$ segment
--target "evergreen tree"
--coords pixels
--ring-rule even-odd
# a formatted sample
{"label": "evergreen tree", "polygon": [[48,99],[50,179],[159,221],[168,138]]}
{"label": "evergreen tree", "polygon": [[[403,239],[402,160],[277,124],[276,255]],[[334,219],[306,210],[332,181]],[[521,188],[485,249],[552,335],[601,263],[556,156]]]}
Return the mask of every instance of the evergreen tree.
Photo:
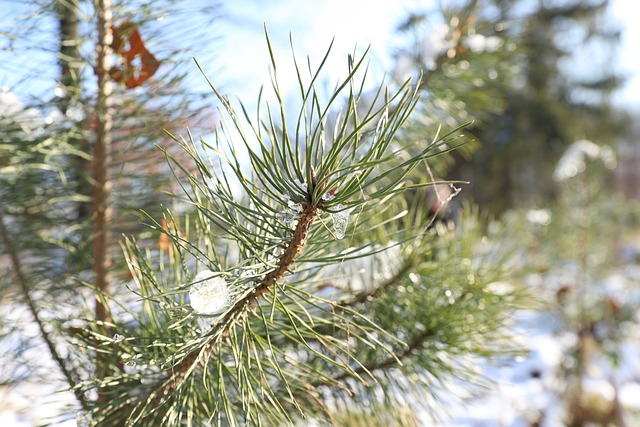
{"label": "evergreen tree", "polygon": [[[414,35],[412,45],[399,50],[398,68],[405,69],[412,66],[426,73],[424,109],[440,111],[459,124],[474,118],[474,125],[467,130],[477,142],[474,156],[455,157],[450,175],[470,181],[469,191],[482,206],[498,212],[517,205],[543,203],[556,197],[556,187],[551,178],[552,168],[569,144],[580,138],[608,141],[624,133],[625,116],[613,111],[608,98],[619,85],[620,79],[607,64],[612,62],[619,31],[604,19],[609,1],[576,1],[572,0],[528,2],[516,0],[470,0],[451,7],[444,14],[413,12],[399,30]],[[429,75],[442,75],[447,78],[431,83]],[[422,120],[416,127],[420,132]]]}
{"label": "evergreen tree", "polygon": [[[615,115],[609,102],[609,95],[619,86],[619,80],[607,64],[612,61],[619,34],[618,30],[608,27],[604,15],[609,1],[586,1],[540,2],[532,12],[522,17],[512,16],[513,2],[498,2],[501,19],[521,23],[512,26],[524,49],[522,60],[522,83],[508,92],[506,113],[496,123],[491,122],[482,135],[483,141],[508,141],[499,149],[493,149],[476,158],[476,166],[488,161],[497,169],[490,175],[502,177],[505,186],[497,192],[505,194],[507,203],[541,203],[555,196],[556,188],[551,178],[553,167],[570,144],[584,137],[608,142],[624,132],[623,119]],[[491,189],[492,184],[480,178],[476,183],[480,188]],[[589,62],[590,73],[577,71]],[[499,193],[494,191],[482,197],[487,200]],[[599,43],[603,49],[596,48]]]}
{"label": "evergreen tree", "polygon": [[[286,116],[272,53],[273,102],[261,101],[255,116],[211,85],[222,110],[213,136],[194,140],[192,130],[158,150],[167,160],[150,184],[165,184],[167,170],[178,191],[171,207],[162,208],[154,193],[143,178],[155,165],[147,147],[158,139],[157,128],[140,117],[157,116],[167,124],[175,117],[193,117],[197,105],[175,106],[176,115],[160,116],[163,91],[178,92],[181,68],[161,65],[166,78],[150,73],[158,64],[147,56],[167,32],[145,41],[145,49],[134,48],[138,35],[147,35],[154,17],[165,16],[152,2],[113,6],[105,0],[91,6],[84,3],[62,3],[78,10],[50,9],[62,26],[56,45],[65,92],[54,108],[66,112],[89,107],[70,127],[67,121],[32,137],[22,115],[12,118],[2,157],[0,238],[12,268],[4,293],[19,296],[38,323],[41,336],[76,398],[79,422],[94,425],[288,425],[313,419],[320,423],[347,424],[364,417],[371,423],[414,423],[425,414],[437,417],[448,386],[470,386],[482,381],[473,362],[480,357],[496,358],[510,351],[506,316],[521,299],[520,290],[497,283],[509,269],[517,241],[508,228],[482,217],[473,207],[464,208],[456,225],[434,222],[431,199],[406,195],[433,186],[431,165],[462,142],[459,125],[425,131],[417,141],[404,126],[419,103],[421,80],[403,81],[392,89],[382,84],[366,104],[366,57],[348,58],[344,77],[328,95],[315,91],[325,64],[297,66],[300,105],[293,118]],[[87,31],[97,52],[95,62],[83,43],[68,52],[76,31]],[[114,231],[127,231],[122,264],[113,250]],[[149,228],[137,233],[124,213],[142,212]],[[123,162],[124,142],[133,141],[145,150]],[[78,17],[88,17],[91,27],[73,24]],[[138,56],[142,68],[130,69],[131,56]],[[129,90],[148,76],[141,91]],[[90,259],[74,265],[73,254]],[[118,269],[123,263],[129,268],[130,278]]]}
{"label": "evergreen tree", "polygon": [[[204,125],[201,96],[185,86],[185,63],[192,63],[186,45],[195,46],[191,37],[199,37],[199,42],[212,42],[215,35],[204,30],[185,35],[180,15],[204,11],[212,18],[211,8],[175,2],[123,2],[116,5],[80,1],[32,2],[4,2],[1,6],[6,40],[0,53],[9,88],[3,89],[2,127],[0,153],[0,241],[3,263],[11,272],[1,279],[4,308],[18,314],[24,305],[30,314],[3,317],[1,331],[12,351],[3,353],[3,382],[12,386],[24,380],[42,382],[41,377],[52,378],[48,364],[44,371],[35,353],[44,347],[70,387],[95,368],[98,377],[108,374],[100,371],[100,354],[90,365],[78,366],[74,348],[66,343],[83,330],[73,319],[81,315],[103,323],[111,317],[101,295],[116,291],[112,283],[127,276],[114,236],[139,229],[141,208],[159,211],[160,189],[168,190],[169,169],[154,144],[159,142],[165,127],[191,125],[195,130]],[[40,329],[40,341],[26,331],[33,318]],[[197,23],[206,23],[207,14],[198,14]],[[158,236],[148,236],[145,241],[153,245]],[[77,392],[78,401],[85,405],[86,398]]]}
{"label": "evergreen tree", "polygon": [[[118,302],[127,315],[113,320],[113,337],[94,326],[81,345],[93,352],[103,352],[113,374],[102,381],[90,380],[78,385],[84,396],[97,391],[110,398],[91,406],[88,417],[98,424],[199,425],[209,422],[221,425],[292,424],[303,418],[335,423],[367,404],[364,414],[377,422],[392,416],[417,418],[418,407],[437,414],[432,402],[453,379],[471,383],[478,378],[469,364],[473,356],[495,356],[509,349],[503,326],[506,313],[518,299],[518,290],[490,285],[503,275],[504,262],[513,251],[494,235],[486,239],[477,212],[467,211],[457,231],[441,225],[429,231],[430,213],[426,202],[409,205],[401,195],[408,189],[433,185],[429,180],[407,186],[406,174],[427,167],[424,163],[457,137],[453,134],[439,135],[416,156],[407,158],[395,138],[416,104],[419,85],[403,84],[396,93],[379,89],[380,106],[359,111],[359,101],[364,93],[364,57],[351,60],[346,75],[324,105],[315,89],[323,64],[306,76],[298,69],[301,107],[292,122],[285,116],[273,58],[275,107],[263,105],[266,119],[255,122],[243,107],[239,110],[212,86],[227,118],[220,124],[214,142],[175,137],[198,166],[194,174],[169,155],[169,161],[182,175],[183,199],[194,211],[181,217],[168,209],[163,217],[171,226],[164,228],[158,218],[148,217],[152,228],[165,233],[172,243],[170,254],[142,249],[133,238],[123,244],[139,302]],[[325,127],[326,119],[342,106],[341,99],[348,100],[333,127]],[[241,150],[249,155],[250,165],[239,162]]]}

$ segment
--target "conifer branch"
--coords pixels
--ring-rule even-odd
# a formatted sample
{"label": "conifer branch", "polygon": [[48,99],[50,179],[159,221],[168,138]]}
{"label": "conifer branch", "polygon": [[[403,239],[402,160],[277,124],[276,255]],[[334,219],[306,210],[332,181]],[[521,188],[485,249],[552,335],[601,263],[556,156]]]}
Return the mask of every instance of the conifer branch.
{"label": "conifer branch", "polygon": [[[434,331],[426,330],[414,338],[411,342],[406,345],[402,351],[384,359],[372,361],[371,363],[358,367],[354,369],[357,374],[367,373],[389,368],[395,366],[402,366],[403,362],[411,358],[412,354],[424,344],[426,340],[435,335]],[[343,372],[332,379],[336,382],[341,382],[351,377],[348,372]]]}
{"label": "conifer branch", "polygon": [[29,281],[25,273],[14,243],[6,227],[4,217],[0,211],[0,236],[5,243],[6,249],[14,269],[14,273],[22,294],[26,302],[30,312],[36,323],[42,337],[52,358],[58,366],[73,391],[76,398],[83,408],[87,409],[87,403],[81,390],[75,388],[76,382],[77,374],[74,375],[73,368],[67,366],[67,362],[60,355],[56,349],[56,345],[45,327],[45,321],[41,318],[35,302],[30,295],[30,288]]}
{"label": "conifer branch", "polygon": [[[291,238],[286,244],[284,251],[280,257],[276,267],[266,274],[258,283],[254,290],[235,302],[216,326],[205,334],[214,338],[205,345],[192,351],[176,366],[172,367],[170,376],[162,380],[157,386],[152,388],[153,392],[150,399],[152,408],[157,411],[157,405],[163,403],[162,396],[169,396],[182,385],[186,378],[195,368],[199,364],[208,359],[215,352],[220,340],[226,336],[233,327],[242,323],[260,298],[282,280],[286,273],[291,271],[297,255],[301,253],[314,221],[318,218],[318,206],[309,202],[305,202],[296,227],[293,232]],[[311,198],[309,193],[307,199]]]}
{"label": "conifer branch", "polygon": [[[347,377],[367,384],[361,373],[377,381],[371,371],[402,365],[402,359],[409,358],[428,336],[418,331],[398,335],[400,328],[410,331],[409,320],[403,318],[398,324],[384,325],[385,319],[372,320],[389,290],[399,286],[409,273],[420,267],[426,247],[405,231],[414,229],[414,225],[402,222],[405,228],[393,232],[405,242],[413,241],[397,271],[372,291],[354,295],[342,303],[327,299],[306,287],[323,276],[322,266],[340,263],[346,259],[334,237],[319,215],[330,215],[335,229],[344,237],[349,212],[379,213],[372,203],[376,201],[387,221],[375,222],[374,217],[358,223],[359,230],[353,233],[347,251],[352,259],[363,259],[378,252],[369,247],[388,240],[390,235],[382,236],[382,227],[396,220],[394,210],[386,212],[388,201],[407,189],[433,185],[433,180],[407,185],[407,178],[422,161],[439,153],[459,129],[435,138],[416,155],[408,158],[398,155],[405,147],[394,142],[394,137],[418,102],[418,87],[407,82],[393,95],[378,89],[373,105],[361,116],[355,107],[362,96],[362,84],[354,89],[356,69],[361,65],[361,59],[336,91],[329,104],[337,100],[341,90],[348,90],[348,109],[338,117],[330,145],[322,135],[331,106],[321,106],[312,86],[303,91],[305,106],[314,116],[300,115],[305,134],[294,141],[271,121],[262,127],[253,123],[243,106],[243,112],[257,140],[257,148],[226,97],[212,86],[241,140],[232,139],[223,120],[215,145],[202,144],[218,156],[221,168],[210,160],[207,165],[189,134],[188,140],[172,138],[194,158],[200,177],[169,155],[170,164],[187,176],[190,187],[180,184],[197,213],[196,229],[172,237],[180,260],[171,276],[153,271],[153,254],[144,255],[135,244],[129,248],[140,293],[145,302],[144,315],[152,319],[148,326],[141,322],[141,335],[152,344],[137,344],[133,337],[127,353],[133,364],[158,366],[160,370],[141,368],[137,374],[122,373],[120,382],[102,382],[116,397],[99,418],[106,421],[174,423],[194,416],[217,417],[218,423],[255,422],[277,423],[291,421],[286,405],[294,407],[304,416],[309,409],[298,402],[316,398],[320,407],[324,406],[317,392],[325,387],[348,390]],[[166,287],[189,279],[194,268],[187,256],[217,272],[216,276],[233,279],[221,312],[200,312],[184,297],[184,287]],[[238,145],[247,150],[253,175],[248,177],[238,157]],[[228,242],[240,251],[240,258],[228,258],[221,246]],[[124,386],[126,382],[144,379],[133,398]],[[231,187],[228,172],[241,184],[244,198],[239,198]],[[296,263],[300,264],[298,275],[287,277]],[[275,246],[283,248],[279,256],[271,253]],[[187,300],[196,313],[184,306]],[[165,229],[152,219],[156,229]],[[292,283],[284,287],[285,277]]]}
{"label": "conifer branch", "polygon": [[352,306],[358,304],[364,303],[374,298],[383,292],[397,285],[401,279],[415,268],[415,263],[411,260],[405,260],[401,268],[391,277],[378,286],[368,291],[364,291],[357,294],[353,298],[342,303],[341,306]]}

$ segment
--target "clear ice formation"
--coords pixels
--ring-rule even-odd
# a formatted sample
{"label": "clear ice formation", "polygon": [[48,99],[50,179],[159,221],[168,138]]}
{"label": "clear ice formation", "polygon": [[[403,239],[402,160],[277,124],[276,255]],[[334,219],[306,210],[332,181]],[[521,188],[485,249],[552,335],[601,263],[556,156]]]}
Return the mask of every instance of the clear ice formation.
{"label": "clear ice formation", "polygon": [[[346,230],[348,224],[349,214],[348,210],[343,210],[332,214],[331,215],[333,221],[334,233],[335,237],[340,240],[344,238]],[[340,209],[343,207],[337,204],[336,209]]]}
{"label": "clear ice formation", "polygon": [[226,281],[220,276],[215,277],[215,273],[209,270],[204,270],[197,274],[189,291],[190,303],[193,309],[199,313],[204,314],[215,314],[220,312],[228,305],[229,299],[229,290]]}

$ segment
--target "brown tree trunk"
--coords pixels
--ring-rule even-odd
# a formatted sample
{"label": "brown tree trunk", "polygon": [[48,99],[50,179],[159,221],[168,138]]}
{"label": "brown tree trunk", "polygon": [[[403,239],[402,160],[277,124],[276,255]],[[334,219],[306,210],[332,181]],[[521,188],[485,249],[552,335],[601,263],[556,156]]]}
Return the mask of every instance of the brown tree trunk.
{"label": "brown tree trunk", "polygon": [[[77,2],[69,2],[58,0],[55,4],[56,17],[58,21],[59,38],[58,59],[60,71],[59,84],[64,93],[58,99],[58,108],[63,114],[67,114],[73,107],[78,107],[81,100],[81,78],[82,72],[80,66],[82,60],[79,50],[79,24],[80,20]],[[73,177],[74,191],[88,201],[92,198],[93,189],[87,175],[91,167],[90,163],[84,156],[72,155],[69,160],[69,175]],[[68,134],[68,143],[82,153],[90,153],[91,149],[87,135],[81,122],[76,122],[74,131]],[[91,218],[92,210],[91,202],[86,201],[78,201],[77,220],[84,222]]]}
{"label": "brown tree trunk", "polygon": [[[111,56],[112,20],[111,0],[97,0],[97,29],[98,39],[96,45],[96,71],[98,87],[95,116],[95,138],[92,169],[94,181],[93,208],[94,241],[93,246],[93,270],[95,277],[96,295],[95,314],[98,324],[110,321],[108,303],[105,297],[110,291],[110,270],[111,266],[110,245],[110,230],[111,214],[110,199],[111,183],[109,175],[109,171],[111,160],[111,147],[112,109],[111,105],[112,83],[109,76]],[[108,362],[99,352],[96,356],[96,376],[99,380],[108,374]],[[105,397],[99,395],[99,400]]]}
{"label": "brown tree trunk", "polygon": [[73,3],[61,2],[56,2],[55,5],[59,27],[59,56],[58,60],[60,68],[60,83],[65,94],[58,101],[60,110],[64,113],[66,113],[74,100],[79,99],[80,89],[80,71],[79,67],[80,61],[78,47],[79,40],[78,33],[79,20],[77,7]]}

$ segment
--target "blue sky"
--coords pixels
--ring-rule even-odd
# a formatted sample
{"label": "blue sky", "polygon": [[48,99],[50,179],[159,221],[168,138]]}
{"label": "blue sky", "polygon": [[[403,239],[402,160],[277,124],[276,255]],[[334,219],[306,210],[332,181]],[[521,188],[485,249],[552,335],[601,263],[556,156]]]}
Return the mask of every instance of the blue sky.
{"label": "blue sky", "polygon": [[[226,17],[220,25],[224,35],[221,41],[220,74],[216,76],[209,76],[215,83],[227,86],[228,91],[249,103],[254,100],[261,85],[269,85],[268,65],[269,61],[263,34],[263,21],[267,24],[281,67],[280,80],[283,85],[295,81],[290,61],[289,33],[292,34],[296,51],[302,59],[308,53],[312,60],[322,57],[333,37],[335,39],[330,66],[337,76],[343,76],[347,53],[353,52],[355,44],[361,49],[371,45],[370,57],[373,72],[379,77],[393,68],[391,57],[392,48],[397,41],[393,37],[395,27],[408,11],[429,5],[429,1],[409,0],[386,1],[380,0],[329,0],[322,2],[307,0],[292,1],[276,0],[269,2],[258,0],[250,0],[241,2],[225,2],[223,7]],[[614,103],[640,109],[640,27],[636,21],[640,13],[640,2],[636,0],[612,0],[610,15],[623,30],[618,61],[614,66],[629,78],[625,87],[614,96]]]}
{"label": "blue sky", "polygon": [[277,0],[268,3],[257,0],[250,0],[245,2],[225,2],[223,8],[227,16],[222,24],[224,36],[221,41],[221,74],[216,81],[229,83],[229,90],[244,100],[253,100],[262,84],[269,85],[269,58],[262,25],[266,23],[274,49],[279,68],[279,79],[283,85],[295,83],[289,38],[291,34],[298,59],[303,61],[308,54],[313,66],[317,65],[333,39],[334,43],[327,67],[337,78],[345,75],[348,54],[354,51],[361,53],[370,46],[368,56],[376,81],[394,67],[390,56],[396,24],[415,6],[426,2],[410,0],[391,1],[363,0],[330,0],[319,2],[308,0],[293,1]]}
{"label": "blue sky", "polygon": [[640,109],[640,25],[638,25],[638,16],[640,16],[640,2],[637,0],[613,0],[612,7],[613,16],[620,22],[624,29],[621,44],[621,50],[618,61],[619,70],[628,76],[628,81],[623,90],[618,93],[615,98],[615,102],[627,105],[631,105],[637,109]]}
{"label": "blue sky", "polygon": [[[207,51],[195,54],[203,61],[208,77],[230,95],[236,95],[249,104],[254,101],[261,86],[269,86],[268,66],[269,62],[263,31],[263,23],[267,24],[280,66],[280,79],[283,86],[290,85],[291,90],[284,89],[292,95],[295,82],[289,46],[289,33],[293,36],[296,52],[301,60],[309,53],[313,64],[317,64],[334,37],[335,42],[328,66],[336,77],[344,76],[347,55],[357,46],[359,52],[371,45],[369,56],[375,81],[393,69],[392,48],[400,44],[394,37],[396,25],[408,12],[432,4],[435,9],[436,0],[328,0],[321,2],[310,0],[254,0],[232,1],[222,0],[223,18],[217,20],[210,33],[221,36],[219,41]],[[610,14],[623,30],[620,49],[615,66],[628,80],[624,88],[615,95],[614,102],[619,105],[632,106],[640,111],[640,26],[635,22],[640,14],[640,0],[612,0]],[[7,68],[6,63],[0,78],[0,86],[12,86],[23,72],[16,68]],[[190,72],[193,81],[205,85],[204,80],[192,62]],[[588,64],[575,66],[583,75],[589,72]],[[0,20],[19,12],[19,8],[11,12],[0,13]],[[26,62],[34,55],[34,51],[23,52]],[[55,66],[46,68],[54,77],[57,70]],[[43,67],[35,67],[39,74]],[[20,89],[34,90],[24,86]]]}

